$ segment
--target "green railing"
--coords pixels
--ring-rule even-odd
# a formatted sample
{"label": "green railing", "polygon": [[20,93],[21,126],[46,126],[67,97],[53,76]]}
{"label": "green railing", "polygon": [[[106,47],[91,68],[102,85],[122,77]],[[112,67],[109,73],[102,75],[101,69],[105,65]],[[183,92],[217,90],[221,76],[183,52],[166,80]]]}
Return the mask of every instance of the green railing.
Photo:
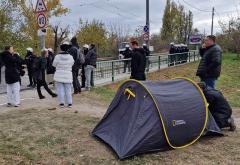
{"label": "green railing", "polygon": [[[165,68],[174,66],[187,63],[196,61],[200,59],[199,53],[196,51],[191,51],[187,53],[171,54],[152,54],[151,56],[147,57],[147,63],[146,72],[150,72],[160,70],[161,68]],[[113,82],[118,78],[123,78],[127,76],[128,74],[130,77],[130,67],[131,59],[121,59],[121,60],[101,61],[97,62],[97,67],[94,72],[94,81],[99,81],[108,79],[108,81],[112,81]]]}

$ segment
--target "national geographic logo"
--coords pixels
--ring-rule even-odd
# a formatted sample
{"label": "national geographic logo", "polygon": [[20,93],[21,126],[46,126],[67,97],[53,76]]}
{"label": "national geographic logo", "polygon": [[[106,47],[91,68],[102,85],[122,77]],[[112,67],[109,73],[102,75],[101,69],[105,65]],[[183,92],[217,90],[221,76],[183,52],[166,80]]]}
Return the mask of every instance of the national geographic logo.
{"label": "national geographic logo", "polygon": [[174,127],[177,126],[181,125],[185,125],[187,123],[183,120],[173,120],[172,123]]}

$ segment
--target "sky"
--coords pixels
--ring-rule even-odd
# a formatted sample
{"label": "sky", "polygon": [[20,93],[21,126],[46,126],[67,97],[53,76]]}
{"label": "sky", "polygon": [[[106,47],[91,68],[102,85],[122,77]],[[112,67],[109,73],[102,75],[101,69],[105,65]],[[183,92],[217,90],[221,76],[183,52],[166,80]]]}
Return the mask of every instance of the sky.
{"label": "sky", "polygon": [[[70,9],[70,13],[64,16],[50,20],[51,24],[61,23],[62,26],[70,24],[71,28],[73,32],[79,27],[79,19],[81,18],[84,20],[91,20],[95,19],[100,20],[107,26],[112,23],[116,23],[121,24],[125,26],[129,26],[133,32],[137,27],[144,26],[146,21],[146,0],[61,0],[62,4],[66,7]],[[228,21],[231,16],[237,17],[236,16],[240,15],[240,0],[173,0],[177,3],[184,5],[186,11],[190,10],[193,12],[194,20],[193,18],[194,27],[199,29],[201,33],[209,34],[211,30],[211,25],[212,7],[214,6],[216,10],[214,21],[214,33],[222,31],[218,23],[219,20]],[[150,21],[151,33],[159,33],[162,25],[162,20],[164,9],[166,4],[166,0],[150,0]]]}

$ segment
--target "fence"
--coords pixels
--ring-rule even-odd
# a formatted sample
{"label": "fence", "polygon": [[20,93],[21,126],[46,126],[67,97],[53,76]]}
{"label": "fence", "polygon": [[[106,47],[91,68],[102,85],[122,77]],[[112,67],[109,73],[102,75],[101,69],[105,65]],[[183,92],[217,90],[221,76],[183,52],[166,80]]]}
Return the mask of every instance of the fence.
{"label": "fence", "polygon": [[[94,72],[94,81],[110,81],[114,82],[116,79],[120,79],[125,77],[130,76],[130,71],[131,59],[123,59],[121,60],[101,61],[97,62],[97,67],[95,71]],[[152,54],[151,56],[147,57],[147,61],[146,72],[151,72],[159,70],[162,68],[165,68],[175,66],[181,64],[188,63],[196,61],[200,59],[199,53],[196,51],[191,51],[187,53],[169,54]]]}

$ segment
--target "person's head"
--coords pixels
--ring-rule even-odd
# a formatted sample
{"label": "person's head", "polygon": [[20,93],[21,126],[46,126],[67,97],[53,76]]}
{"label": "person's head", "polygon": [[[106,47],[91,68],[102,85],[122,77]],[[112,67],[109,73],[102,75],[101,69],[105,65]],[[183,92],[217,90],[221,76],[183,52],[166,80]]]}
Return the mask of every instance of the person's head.
{"label": "person's head", "polygon": [[125,47],[127,51],[130,47],[129,44],[128,44],[125,46]]}
{"label": "person's head", "polygon": [[12,55],[14,52],[13,46],[5,46],[5,51],[7,51],[11,53]]}
{"label": "person's head", "polygon": [[71,45],[78,45],[77,39],[75,35],[71,40],[70,43],[71,41]]}
{"label": "person's head", "polygon": [[88,44],[84,44],[83,48],[84,50],[88,50],[89,49],[89,45]]}
{"label": "person's head", "polygon": [[50,53],[54,53],[54,52],[52,48],[48,48],[48,52]]}
{"label": "person's head", "polygon": [[95,49],[95,44],[90,44],[89,50],[90,49]]}
{"label": "person's head", "polygon": [[63,42],[60,46],[61,51],[67,52],[70,48],[71,47],[70,43],[65,41],[66,42]]}
{"label": "person's head", "polygon": [[143,46],[143,48],[147,48],[147,44],[144,43]]}
{"label": "person's head", "polygon": [[209,47],[215,44],[216,40],[216,37],[214,35],[210,35],[206,37],[204,41],[205,46],[208,47]]}
{"label": "person's head", "polygon": [[30,52],[33,53],[33,49],[29,47],[30,48],[25,49],[28,51],[26,52]]}
{"label": "person's head", "polygon": [[131,41],[131,48],[134,49],[139,47],[139,45],[137,41],[136,40],[132,40],[134,41]]}
{"label": "person's head", "polygon": [[48,49],[45,48],[41,50],[41,56],[44,57],[48,57]]}

